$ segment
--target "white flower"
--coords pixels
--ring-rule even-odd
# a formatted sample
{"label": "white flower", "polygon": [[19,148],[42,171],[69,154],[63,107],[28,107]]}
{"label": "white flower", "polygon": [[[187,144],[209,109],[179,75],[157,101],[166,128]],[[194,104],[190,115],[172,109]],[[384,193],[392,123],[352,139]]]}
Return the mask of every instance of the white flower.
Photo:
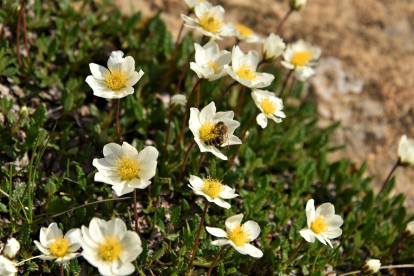
{"label": "white flower", "polygon": [[272,74],[257,72],[256,71],[257,66],[259,62],[259,56],[258,52],[254,50],[250,51],[245,55],[237,45],[233,47],[232,54],[232,62],[231,66],[225,64],[224,68],[231,77],[243,85],[250,88],[260,88],[265,87],[270,85],[274,78]]}
{"label": "white flower", "polygon": [[93,165],[99,170],[95,175],[95,181],[102,182],[112,185],[112,188],[116,193],[119,196],[132,192],[135,188],[144,189],[150,185],[151,183],[150,179],[155,176],[157,163],[158,150],[150,145],[139,152],[127,142],[123,142],[122,146],[115,143],[110,143],[104,146],[103,150],[104,158],[93,160]]}
{"label": "white flower", "polygon": [[289,2],[291,9],[299,11],[300,10],[305,7],[307,0],[289,0]]}
{"label": "white flower", "polygon": [[219,180],[209,177],[202,179],[196,176],[191,175],[190,180],[190,185],[188,185],[193,191],[195,194],[204,196],[209,202],[213,202],[220,206],[224,208],[228,209],[232,206],[227,202],[222,199],[230,199],[234,198],[238,196],[235,192],[235,190],[226,185],[221,184]]}
{"label": "white flower", "polygon": [[195,6],[195,14],[196,18],[194,19],[190,17],[183,14],[181,16],[185,22],[185,26],[196,29],[205,35],[211,37],[215,39],[221,40],[223,38],[221,36],[235,36],[235,30],[230,25],[223,22],[225,12],[224,8],[220,5],[216,6],[212,6],[206,3],[202,2]]}
{"label": "white flower", "polygon": [[321,54],[321,48],[310,44],[302,40],[300,40],[292,44],[288,44],[288,45],[283,55],[284,60],[281,62],[283,66],[289,69],[295,70],[295,77],[300,81],[304,81],[315,74],[315,70],[310,66],[316,66],[319,58]]}
{"label": "white flower", "polygon": [[282,122],[281,118],[285,118],[286,116],[282,110],[283,108],[283,100],[275,96],[275,93],[267,91],[261,90],[252,90],[252,96],[254,101],[256,105],[261,111],[261,112],[256,118],[257,123],[263,128],[267,127],[267,122],[268,122],[267,118],[271,119],[278,123]]}
{"label": "white flower", "polygon": [[272,61],[274,60],[281,55],[282,55],[286,47],[286,45],[281,37],[272,33],[265,39],[262,49],[264,61]]}
{"label": "white flower", "polygon": [[219,228],[210,227],[206,227],[207,232],[216,237],[224,238],[226,239],[220,239],[212,242],[212,245],[221,246],[229,244],[233,246],[235,250],[244,255],[248,254],[249,255],[256,258],[260,258],[263,256],[263,252],[254,246],[249,243],[256,239],[259,235],[261,231],[259,225],[255,222],[250,220],[241,225],[243,214],[239,214],[228,218],[225,222],[226,227],[226,231]]}
{"label": "white flower", "polygon": [[176,108],[174,107],[180,108],[186,106],[187,100],[185,95],[180,94],[176,94],[170,98],[170,107],[172,108]]}
{"label": "white flower", "polygon": [[202,46],[196,43],[194,44],[195,48],[195,62],[190,62],[190,68],[195,71],[198,77],[201,78],[207,79],[211,81],[217,80],[228,73],[224,70],[223,71],[223,66],[229,64],[231,60],[231,53],[225,50],[220,51],[218,46],[216,42],[210,41],[202,47]]}
{"label": "white flower", "polygon": [[414,221],[409,222],[406,226],[405,231],[406,232],[408,236],[413,235],[414,235]]}
{"label": "white flower", "polygon": [[314,204],[314,200],[310,199],[307,203],[306,208],[307,223],[308,227],[300,230],[300,235],[307,241],[313,243],[315,242],[315,237],[321,242],[326,245],[327,243],[333,248],[332,244],[329,239],[333,239],[339,237],[342,233],[340,227],[343,223],[342,219],[339,215],[335,215],[335,210],[334,206],[330,203],[325,203],[321,205],[315,210]]}
{"label": "white flower", "polygon": [[399,161],[401,165],[408,166],[414,165],[414,139],[407,139],[407,135],[403,135],[399,141],[398,150]]}
{"label": "white flower", "polygon": [[361,270],[363,274],[365,274],[369,275],[378,272],[381,266],[381,264],[380,260],[376,259],[372,259],[368,261],[363,265],[363,266]]}
{"label": "white flower", "polygon": [[194,10],[194,9],[198,4],[202,2],[208,5],[212,6],[211,3],[205,0],[184,0],[185,3],[190,10]]}
{"label": "white flower", "polygon": [[98,268],[99,272],[103,275],[111,276],[120,275],[130,275],[136,270],[132,263],[142,252],[141,240],[136,232],[127,230],[125,223],[121,219],[117,218],[107,221],[95,217],[90,221],[89,228],[82,225],[82,235],[81,242],[83,250],[82,255],[90,264]]}
{"label": "white flower", "polygon": [[33,241],[37,247],[45,256],[41,257],[41,259],[46,260],[55,260],[56,263],[63,263],[68,261],[79,256],[81,253],[75,253],[81,246],[79,241],[81,234],[79,229],[72,229],[67,232],[66,235],[63,235],[62,230],[58,228],[57,224],[54,222],[49,225],[48,229],[47,227],[42,227],[40,231],[40,241]]}
{"label": "white flower", "polygon": [[[233,120],[234,115],[234,111],[222,112],[216,112],[216,107],[214,102],[212,102],[200,111],[196,108],[191,108],[190,111],[189,127],[193,134],[195,140],[199,147],[201,152],[211,152],[222,160],[227,160],[227,157],[216,148],[216,146],[224,147],[229,145],[240,144],[243,142],[237,137],[233,133],[235,129],[240,126],[239,122]],[[220,135],[220,131],[216,128],[221,125],[227,127],[227,133],[223,135]]]}
{"label": "white flower", "polygon": [[15,275],[18,271],[17,272],[16,264],[5,257],[1,255],[0,256],[0,275],[3,276],[11,276]]}
{"label": "white flower", "polygon": [[118,99],[134,93],[134,89],[132,86],[138,82],[145,73],[141,70],[138,72],[135,71],[135,62],[133,58],[129,56],[123,58],[124,53],[121,51],[113,51],[107,63],[108,69],[95,63],[90,63],[89,66],[92,74],[86,78],[86,82],[89,84],[93,91],[95,96],[102,97],[108,99]]}
{"label": "white flower", "polygon": [[236,23],[234,27],[236,32],[235,36],[236,36],[238,40],[244,41],[248,43],[259,43],[259,44],[264,42],[264,40],[251,29],[240,23]]}
{"label": "white flower", "polygon": [[14,238],[12,238],[7,240],[7,243],[4,248],[3,253],[5,256],[11,259],[15,258],[16,255],[20,249],[20,243]]}

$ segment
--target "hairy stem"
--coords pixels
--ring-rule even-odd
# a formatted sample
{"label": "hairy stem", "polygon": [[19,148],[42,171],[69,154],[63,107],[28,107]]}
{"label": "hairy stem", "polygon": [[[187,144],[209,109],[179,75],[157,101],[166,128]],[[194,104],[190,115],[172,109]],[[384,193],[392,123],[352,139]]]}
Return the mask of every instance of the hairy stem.
{"label": "hairy stem", "polygon": [[239,102],[236,113],[236,116],[239,116],[244,100],[247,88],[248,87],[243,86],[241,93]]}
{"label": "hairy stem", "polygon": [[182,179],[182,174],[183,174],[186,162],[187,161],[190,150],[194,147],[195,143],[196,143],[195,140],[194,140],[187,150],[186,154],[181,167],[179,177],[179,181],[183,180]]}
{"label": "hairy stem", "polygon": [[212,262],[212,263],[207,274],[207,276],[210,276],[211,273],[217,260],[218,260],[218,257],[222,254],[224,250],[227,246],[228,245],[224,245],[217,254]]}
{"label": "hairy stem", "polygon": [[376,201],[378,201],[382,193],[387,185],[387,184],[395,171],[398,167],[400,164],[400,160],[397,161],[397,162],[391,170],[389,174],[384,182],[380,191],[377,196]]}
{"label": "hairy stem", "polygon": [[204,222],[207,209],[208,209],[209,203],[207,200],[206,202],[203,213],[202,215],[200,225],[197,234],[194,244],[193,248],[193,252],[192,257],[190,263],[188,267],[188,271],[190,271],[192,269],[194,258],[195,260],[196,251],[198,246],[199,240],[201,233],[203,225]]}
{"label": "hairy stem", "polygon": [[194,49],[187,59],[186,62],[183,67],[181,73],[179,77],[179,80],[176,87],[175,92],[174,94],[178,94],[180,88],[185,75],[185,73],[189,64],[195,53],[195,51]]}
{"label": "hairy stem", "polygon": [[135,230],[138,235],[139,235],[138,228],[138,224],[137,207],[137,201],[136,190],[138,189],[134,188],[133,197],[134,203],[134,207],[135,223]]}
{"label": "hairy stem", "polygon": [[63,263],[62,264],[61,262],[60,267],[61,276],[64,276],[64,272]]}
{"label": "hairy stem", "polygon": [[288,81],[294,70],[290,70],[288,74],[287,74],[283,83],[282,86],[280,93],[280,98],[284,98],[284,91],[288,82]]}
{"label": "hairy stem", "polygon": [[387,260],[388,262],[388,260],[396,250],[397,249],[399,245],[406,236],[407,238],[407,234],[405,232],[397,241],[390,250],[386,256],[381,259],[381,263],[384,264]]}
{"label": "hairy stem", "polygon": [[279,23],[276,30],[276,34],[280,34],[285,23],[290,15],[293,11],[293,9],[290,9],[286,14],[284,17]]}
{"label": "hairy stem", "polygon": [[290,256],[286,262],[286,265],[288,265],[297,254],[303,245],[304,245],[305,241],[304,238],[296,249]]}
{"label": "hairy stem", "polygon": [[224,97],[226,93],[230,90],[230,88],[239,83],[236,81],[235,81],[229,85],[223,92],[220,97],[216,102],[215,104],[217,108],[217,106],[218,106]]}

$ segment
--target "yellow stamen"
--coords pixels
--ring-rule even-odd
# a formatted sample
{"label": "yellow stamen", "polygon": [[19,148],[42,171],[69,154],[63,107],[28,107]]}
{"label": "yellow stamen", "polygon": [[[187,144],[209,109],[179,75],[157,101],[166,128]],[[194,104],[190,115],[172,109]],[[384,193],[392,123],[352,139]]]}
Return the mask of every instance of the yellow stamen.
{"label": "yellow stamen", "polygon": [[122,158],[119,158],[115,159],[115,165],[116,163],[117,167],[115,170],[120,177],[124,180],[131,180],[136,177],[139,170],[139,166],[138,165],[139,161],[137,160],[133,160],[132,157],[122,156]]}
{"label": "yellow stamen", "polygon": [[328,226],[329,226],[326,222],[327,219],[319,215],[314,222],[311,223],[311,227],[310,227],[313,232],[317,234],[322,233],[328,231]]}
{"label": "yellow stamen", "polygon": [[246,37],[248,37],[252,35],[253,33],[254,35],[254,31],[251,29],[242,24],[238,23],[237,22],[236,26],[241,35],[241,36]]}
{"label": "yellow stamen", "polygon": [[239,67],[239,68],[236,73],[239,77],[240,78],[248,79],[248,80],[252,81],[257,77],[258,73],[254,71],[251,70],[250,66],[244,63]]}
{"label": "yellow stamen", "polygon": [[263,110],[265,114],[265,115],[274,114],[274,113],[276,110],[276,106],[277,106],[275,102],[272,101],[268,98],[266,98],[261,101],[261,107]]}
{"label": "yellow stamen", "polygon": [[242,246],[246,243],[250,241],[251,238],[249,230],[243,225],[240,225],[240,224],[233,228],[234,229],[229,230],[229,240],[230,240],[237,246]]}
{"label": "yellow stamen", "polygon": [[207,141],[216,137],[216,134],[213,133],[213,130],[215,126],[215,123],[214,125],[210,122],[206,122],[199,130],[199,137],[203,142]]}
{"label": "yellow stamen", "polygon": [[126,87],[126,72],[123,71],[122,68],[116,67],[118,68],[110,67],[108,68],[110,72],[105,73],[104,76],[104,83],[112,90],[117,91],[121,89]]}
{"label": "yellow stamen", "polygon": [[106,235],[104,241],[98,245],[98,255],[105,261],[112,261],[117,260],[123,251],[124,244],[121,244],[118,236],[114,236],[112,235],[110,236]]}
{"label": "yellow stamen", "polygon": [[296,66],[302,66],[308,63],[312,55],[310,51],[303,51],[301,52],[295,52],[291,60],[291,63]]}
{"label": "yellow stamen", "polygon": [[211,67],[212,69],[213,67],[214,73],[214,74],[218,74],[219,72],[218,68],[219,64],[218,62],[212,60],[208,62],[207,65]]}
{"label": "yellow stamen", "polygon": [[225,186],[220,183],[222,182],[217,179],[211,178],[209,175],[206,180],[204,177],[203,181],[204,183],[204,187],[203,192],[213,198],[215,198],[224,190]]}
{"label": "yellow stamen", "polygon": [[206,0],[198,0],[198,2],[204,2]]}
{"label": "yellow stamen", "polygon": [[200,23],[199,24],[202,28],[209,32],[214,33],[218,33],[220,30],[223,24],[223,22],[218,18],[214,12],[210,12],[208,13],[204,13],[199,20]]}
{"label": "yellow stamen", "polygon": [[49,244],[49,249],[50,249],[53,256],[62,257],[64,257],[67,253],[67,251],[69,247],[69,241],[63,236],[59,237],[57,237],[52,240]]}

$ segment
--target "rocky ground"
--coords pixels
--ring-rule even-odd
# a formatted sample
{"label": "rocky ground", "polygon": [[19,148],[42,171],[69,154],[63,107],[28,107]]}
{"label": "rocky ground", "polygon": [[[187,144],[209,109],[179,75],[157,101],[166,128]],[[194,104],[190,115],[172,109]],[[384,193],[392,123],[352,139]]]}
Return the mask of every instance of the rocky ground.
{"label": "rocky ground", "polygon": [[[399,138],[403,133],[413,138],[414,132],[414,2],[410,0],[343,0],[337,1],[309,0],[305,10],[293,13],[285,25],[282,36],[288,43],[302,38],[324,49],[317,75],[310,82],[311,88],[308,96],[317,98],[322,126],[340,120],[342,124],[333,137],[334,144],[345,144],[346,148],[332,154],[329,159],[337,160],[343,157],[349,158],[359,167],[364,160],[368,160],[368,174],[376,176],[373,183],[379,191],[382,182],[397,159],[397,147]],[[212,0],[212,4],[222,4],[226,10],[226,20],[234,23],[239,22],[251,28],[264,37],[275,30],[278,23],[289,9],[288,0]],[[142,10],[145,17],[151,16],[160,11],[172,33],[176,38],[181,22],[180,13],[187,13],[187,9],[182,0],[115,0],[123,14],[129,14],[132,6],[135,10]],[[404,193],[407,197],[407,204],[414,211],[414,168],[399,168],[397,174],[396,193]],[[261,49],[256,45],[241,44],[242,50]],[[228,46],[235,42],[227,39],[224,43]]]}

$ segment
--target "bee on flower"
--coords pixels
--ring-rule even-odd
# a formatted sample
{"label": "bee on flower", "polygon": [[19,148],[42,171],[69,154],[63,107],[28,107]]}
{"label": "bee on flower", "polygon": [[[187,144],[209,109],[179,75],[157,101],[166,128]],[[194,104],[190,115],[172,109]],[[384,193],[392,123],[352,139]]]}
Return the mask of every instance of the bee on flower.
{"label": "bee on flower", "polygon": [[267,91],[261,90],[252,90],[252,97],[256,105],[260,110],[261,112],[256,118],[257,123],[263,128],[267,127],[268,118],[278,123],[282,122],[281,118],[285,118],[286,116],[282,110],[283,108],[283,100],[275,96],[275,93]]}

